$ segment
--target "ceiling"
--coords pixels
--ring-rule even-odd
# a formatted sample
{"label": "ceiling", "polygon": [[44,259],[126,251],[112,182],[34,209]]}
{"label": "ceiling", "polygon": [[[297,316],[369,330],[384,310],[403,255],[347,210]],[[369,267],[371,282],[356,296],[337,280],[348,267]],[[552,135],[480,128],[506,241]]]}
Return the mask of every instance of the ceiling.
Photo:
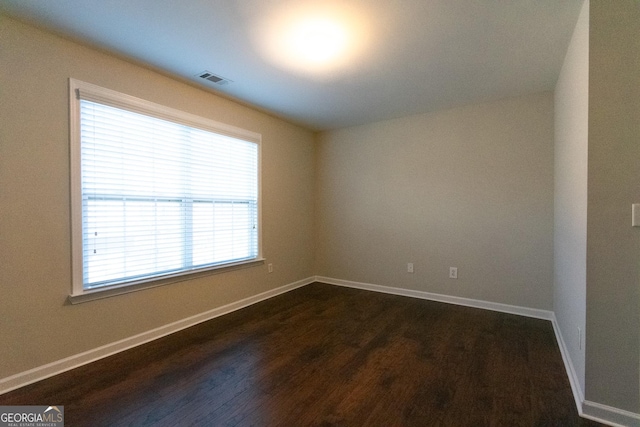
{"label": "ceiling", "polygon": [[[10,16],[131,59],[225,96],[256,107],[313,130],[335,129],[387,119],[553,89],[583,0],[179,0],[0,0],[0,11]],[[295,63],[278,62],[277,55],[283,49],[273,44],[271,33],[284,26],[289,12],[303,10],[314,14],[315,8],[342,16],[357,36],[357,45],[334,67],[297,68]],[[204,69],[233,82],[220,86],[197,77]]]}

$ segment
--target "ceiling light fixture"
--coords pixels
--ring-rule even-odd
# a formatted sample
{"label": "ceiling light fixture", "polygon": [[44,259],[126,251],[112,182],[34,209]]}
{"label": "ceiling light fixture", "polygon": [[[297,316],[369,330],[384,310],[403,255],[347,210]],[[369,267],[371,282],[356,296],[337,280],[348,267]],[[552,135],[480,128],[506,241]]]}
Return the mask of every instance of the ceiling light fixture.
{"label": "ceiling light fixture", "polygon": [[338,72],[345,72],[350,66],[355,64],[365,48],[368,34],[362,13],[358,12],[341,4],[333,4],[327,1],[307,3],[295,6],[290,5],[267,16],[255,36],[261,51],[269,61],[285,69],[318,77],[325,77]]}
{"label": "ceiling light fixture", "polygon": [[291,54],[303,60],[316,65],[320,65],[332,60],[339,56],[348,46],[349,36],[347,29],[342,26],[338,22],[325,18],[311,18],[300,22],[299,24],[291,27],[286,39],[287,47]]}

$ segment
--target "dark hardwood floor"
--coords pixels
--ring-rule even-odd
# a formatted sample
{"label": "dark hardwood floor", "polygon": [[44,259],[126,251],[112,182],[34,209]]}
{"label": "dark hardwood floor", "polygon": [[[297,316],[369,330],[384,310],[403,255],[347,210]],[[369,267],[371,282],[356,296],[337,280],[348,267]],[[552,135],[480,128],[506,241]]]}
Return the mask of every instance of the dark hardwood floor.
{"label": "dark hardwood floor", "polygon": [[597,426],[601,424],[579,418],[553,331],[548,321],[316,283],[1,396],[0,405],[64,405],[66,426],[485,426]]}

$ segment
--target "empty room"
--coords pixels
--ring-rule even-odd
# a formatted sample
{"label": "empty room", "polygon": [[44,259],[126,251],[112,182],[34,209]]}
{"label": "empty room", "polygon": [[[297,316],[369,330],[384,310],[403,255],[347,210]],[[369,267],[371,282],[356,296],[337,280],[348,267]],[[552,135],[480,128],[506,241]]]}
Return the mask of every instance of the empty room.
{"label": "empty room", "polygon": [[636,0],[276,0],[99,1],[95,0],[0,0],[0,426],[43,420],[57,426],[223,426],[640,426],[640,3]]}

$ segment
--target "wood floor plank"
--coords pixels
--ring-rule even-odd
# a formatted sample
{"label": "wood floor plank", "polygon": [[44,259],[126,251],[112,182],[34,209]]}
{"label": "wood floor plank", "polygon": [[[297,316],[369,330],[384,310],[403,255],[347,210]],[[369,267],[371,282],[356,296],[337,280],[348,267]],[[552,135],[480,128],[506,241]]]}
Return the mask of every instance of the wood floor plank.
{"label": "wood floor plank", "polygon": [[65,406],[66,426],[509,426],[600,426],[578,416],[551,324],[547,321],[452,305],[315,283],[110,357],[0,396],[0,405],[57,403]]}

